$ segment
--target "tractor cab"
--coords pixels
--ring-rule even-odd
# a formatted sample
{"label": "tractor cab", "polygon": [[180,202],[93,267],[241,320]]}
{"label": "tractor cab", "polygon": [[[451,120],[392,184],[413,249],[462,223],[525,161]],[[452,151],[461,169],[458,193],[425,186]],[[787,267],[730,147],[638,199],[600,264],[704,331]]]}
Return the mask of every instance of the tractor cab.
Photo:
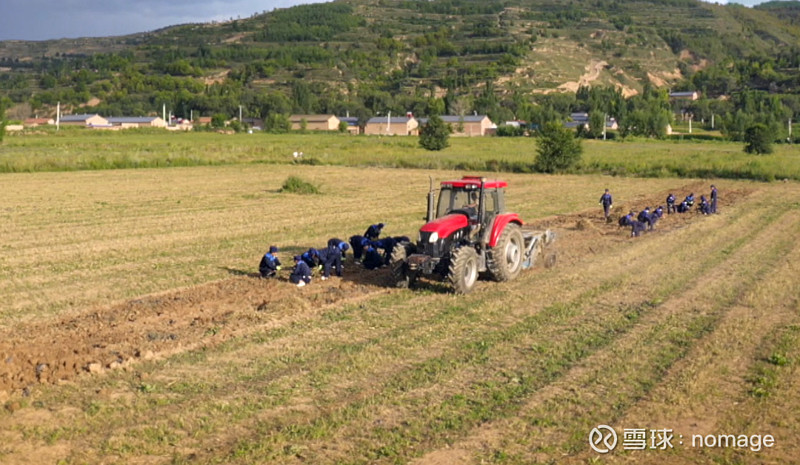
{"label": "tractor cab", "polygon": [[504,190],[507,185],[505,181],[489,180],[479,177],[467,176],[458,180],[442,182],[436,209],[433,209],[432,197],[429,198],[428,222],[440,220],[450,215],[457,214],[464,215],[470,228],[471,233],[475,233],[489,226],[497,215],[504,211]]}

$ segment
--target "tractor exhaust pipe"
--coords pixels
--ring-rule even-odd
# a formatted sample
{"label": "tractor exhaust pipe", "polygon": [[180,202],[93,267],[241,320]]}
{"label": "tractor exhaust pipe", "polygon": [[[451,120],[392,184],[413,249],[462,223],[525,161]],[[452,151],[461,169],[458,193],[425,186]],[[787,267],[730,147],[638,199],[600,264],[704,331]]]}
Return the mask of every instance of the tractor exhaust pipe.
{"label": "tractor exhaust pipe", "polygon": [[429,191],[427,195],[427,219],[426,219],[428,223],[432,222],[435,218],[435,195],[433,178],[429,175],[429,183],[430,181]]}

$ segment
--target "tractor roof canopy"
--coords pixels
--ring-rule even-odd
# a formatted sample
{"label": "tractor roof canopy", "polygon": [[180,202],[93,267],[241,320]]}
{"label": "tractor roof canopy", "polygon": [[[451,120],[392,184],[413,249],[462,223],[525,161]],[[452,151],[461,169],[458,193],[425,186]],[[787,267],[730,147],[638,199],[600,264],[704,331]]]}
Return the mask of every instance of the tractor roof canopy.
{"label": "tractor roof canopy", "polygon": [[508,186],[506,181],[492,179],[488,179],[475,176],[466,176],[459,180],[445,181],[441,183],[441,188],[457,188],[476,189],[480,188],[482,179],[484,182],[485,188],[490,189],[504,188]]}

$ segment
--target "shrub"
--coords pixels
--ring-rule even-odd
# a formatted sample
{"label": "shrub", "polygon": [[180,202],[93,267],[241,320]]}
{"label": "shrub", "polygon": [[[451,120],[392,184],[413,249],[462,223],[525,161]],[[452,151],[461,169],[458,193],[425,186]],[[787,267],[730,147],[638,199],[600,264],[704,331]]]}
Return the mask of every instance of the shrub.
{"label": "shrub", "polygon": [[320,194],[321,192],[318,186],[315,185],[296,176],[289,176],[284,182],[280,190],[281,193],[310,194]]}
{"label": "shrub", "polygon": [[429,118],[427,123],[420,129],[419,144],[421,147],[431,151],[436,151],[441,150],[449,146],[449,136],[452,131],[449,125],[444,122],[441,117],[434,115]]}
{"label": "shrub", "polygon": [[761,123],[756,123],[746,129],[744,137],[745,144],[744,151],[751,154],[754,153],[759,154],[768,154],[772,153],[773,149],[771,144],[773,136],[768,126]]}

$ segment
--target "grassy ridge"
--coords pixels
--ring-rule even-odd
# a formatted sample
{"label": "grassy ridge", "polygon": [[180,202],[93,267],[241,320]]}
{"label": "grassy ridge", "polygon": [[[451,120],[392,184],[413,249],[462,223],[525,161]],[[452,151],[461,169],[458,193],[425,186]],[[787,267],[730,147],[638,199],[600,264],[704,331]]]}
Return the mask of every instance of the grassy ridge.
{"label": "grassy ridge", "polygon": [[[283,164],[296,163],[316,165],[365,166],[400,168],[449,169],[531,173],[536,149],[535,138],[451,138],[451,146],[439,152],[429,152],[419,148],[416,137],[354,137],[336,134],[295,134],[287,135],[253,134],[226,135],[207,133],[174,133],[152,132],[109,133],[66,130],[57,134],[8,137],[0,154],[0,172],[33,172],[244,164]],[[761,156],[744,154],[741,143],[698,141],[658,141],[634,139],[626,142],[585,140],[583,160],[575,174],[606,174],[645,177],[667,177],[747,179],[766,181],[781,179],[800,180],[800,152],[792,145],[777,145],[773,155]],[[302,159],[294,159],[292,154],[298,151],[305,153]]]}

